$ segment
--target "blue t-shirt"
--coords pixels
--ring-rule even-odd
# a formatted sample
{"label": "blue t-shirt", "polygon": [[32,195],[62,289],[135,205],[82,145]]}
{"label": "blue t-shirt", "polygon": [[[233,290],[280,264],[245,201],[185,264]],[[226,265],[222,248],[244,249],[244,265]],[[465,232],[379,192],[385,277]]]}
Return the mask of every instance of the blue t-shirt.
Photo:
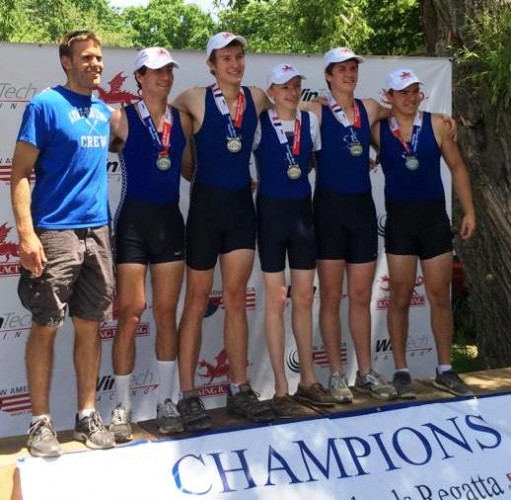
{"label": "blue t-shirt", "polygon": [[109,222],[108,199],[107,158],[108,151],[111,113],[105,103],[93,96],[86,96],[70,91],[60,85],[37,95],[26,107],[17,141],[27,142],[39,149],[39,155],[35,164],[36,181],[32,194],[32,203],[31,208],[34,227],[42,229],[66,229],[103,226]]}
{"label": "blue t-shirt", "polygon": [[388,120],[381,120],[380,125],[380,158],[385,178],[385,199],[395,202],[404,202],[408,203],[438,201],[446,199],[441,177],[440,167],[441,153],[432,128],[431,114],[424,111],[422,126],[419,135],[417,157],[420,166],[415,170],[409,170],[406,166],[405,152],[402,144],[392,133]]}
{"label": "blue t-shirt", "polygon": [[350,134],[349,130],[336,119],[329,106],[322,106],[321,135],[322,149],[318,152],[317,159],[316,187],[342,194],[359,194],[371,191],[369,160],[370,141],[371,137],[369,121],[366,109],[362,101],[356,98],[361,120],[361,126],[353,129],[363,149],[361,156],[351,156],[350,151],[350,146],[353,141]]}
{"label": "blue t-shirt", "polygon": [[172,166],[167,170],[163,171],[157,168],[158,146],[154,144],[148,129],[138,114],[135,105],[130,105],[125,108],[128,125],[128,136],[120,157],[123,173],[123,191],[121,197],[133,198],[148,203],[159,205],[167,204],[179,200],[179,193],[182,157],[186,141],[182,128],[178,109],[172,108],[172,124],[170,141],[169,156]]}
{"label": "blue t-shirt", "polygon": [[213,96],[212,87],[207,87],[205,94],[205,111],[202,125],[199,131],[194,135],[197,159],[197,163],[194,181],[207,186],[228,190],[239,189],[249,185],[251,180],[249,166],[252,145],[257,123],[257,117],[255,105],[250,91],[247,87],[243,87],[246,103],[241,127],[235,127],[237,136],[241,138],[242,148],[238,153],[230,153],[226,147],[228,132],[225,118],[218,109]]}

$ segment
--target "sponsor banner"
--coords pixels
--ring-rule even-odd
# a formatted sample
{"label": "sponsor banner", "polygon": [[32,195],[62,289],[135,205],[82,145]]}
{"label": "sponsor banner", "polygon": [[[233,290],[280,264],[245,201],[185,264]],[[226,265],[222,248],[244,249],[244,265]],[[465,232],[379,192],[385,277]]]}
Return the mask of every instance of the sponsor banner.
{"label": "sponsor banner", "polygon": [[[10,175],[14,145],[25,106],[36,93],[65,80],[59,63],[57,46],[4,43],[0,43],[0,56],[3,63],[0,72],[0,119],[2,123],[2,134],[0,138],[0,279],[0,295],[3,301],[0,311],[14,315],[0,323],[0,390],[25,386],[24,350],[29,318],[16,297],[20,266],[17,251],[18,240],[10,203]],[[425,95],[424,109],[449,113],[451,108],[451,61],[443,58],[391,58],[370,57],[361,65],[357,96],[381,100],[381,88],[390,67],[409,66],[420,75]],[[203,340],[195,380],[208,408],[224,406],[228,377],[228,359],[222,358],[225,309],[222,297],[221,275],[217,267],[203,329]],[[257,256],[247,291],[246,306],[249,330],[248,375],[255,390],[265,399],[273,396],[274,380],[264,338],[264,288]],[[74,417],[76,394],[72,356],[72,325],[68,319],[56,342],[54,374],[51,395],[51,410],[57,429],[71,428]],[[156,379],[143,389],[134,382],[133,412],[136,419],[143,420],[155,417],[157,369],[154,353],[156,329],[152,318],[150,280],[148,276],[147,309],[137,336],[137,355],[134,373],[154,372]],[[301,94],[304,102],[327,94],[321,55],[269,55],[248,53],[245,83],[264,87],[267,70],[284,58],[302,69],[308,77]],[[131,70],[136,50],[104,48],[105,66],[99,96],[114,107],[127,105],[138,99],[138,90]],[[213,81],[205,63],[203,52],[175,51],[182,64],[174,82],[171,99],[187,88],[199,85],[209,85]],[[386,327],[387,294],[376,281],[373,290],[373,350],[378,341],[388,339]],[[313,346],[316,372],[321,382],[327,383],[329,372],[319,328],[319,293],[316,288],[313,306],[314,318]],[[299,365],[294,352],[296,348],[291,329],[291,308],[288,303],[285,313],[286,337],[286,363],[291,393],[299,382]],[[355,378],[356,364],[347,317],[348,301],[344,299],[341,306],[343,336],[341,348],[346,360],[345,371],[352,384]],[[0,437],[26,432],[30,411],[7,412],[0,407]],[[417,303],[410,314],[410,331],[413,338],[426,335],[432,348],[428,305]],[[103,351],[99,381],[104,377],[113,376],[111,357],[112,340],[116,330],[116,322],[102,325],[101,331]],[[110,155],[106,168],[109,174],[111,212],[115,213],[122,187],[121,169],[117,155]],[[383,176],[380,168],[371,176],[381,235],[384,229]],[[434,372],[435,354],[434,349],[427,355],[414,356],[410,364],[415,376],[428,376]],[[98,407],[106,420],[115,403],[115,384],[107,391],[103,382],[98,394]],[[385,356],[380,352],[374,354],[374,368],[389,377],[392,372],[392,353],[387,347]],[[185,218],[188,209],[189,183],[183,180],[181,186],[180,205]],[[377,278],[388,275],[380,236],[380,255]],[[448,169],[443,168],[443,174],[447,200],[451,199]],[[417,286],[418,303],[424,295],[423,286]],[[178,318],[183,305],[184,291],[178,307]],[[15,316],[23,318],[17,326]],[[309,179],[314,183],[313,171]]]}
{"label": "sponsor banner", "polygon": [[[94,498],[253,499],[398,500],[473,500],[510,498],[511,484],[511,433],[508,420],[511,397],[509,393],[477,399],[435,402],[410,406],[382,407],[351,416],[341,414],[304,421],[233,431],[226,431],[181,439],[141,443],[108,451],[68,454],[54,460],[28,458],[19,462],[23,499],[28,500],[42,498],[83,500]],[[83,477],[94,477],[94,481],[82,481]]]}

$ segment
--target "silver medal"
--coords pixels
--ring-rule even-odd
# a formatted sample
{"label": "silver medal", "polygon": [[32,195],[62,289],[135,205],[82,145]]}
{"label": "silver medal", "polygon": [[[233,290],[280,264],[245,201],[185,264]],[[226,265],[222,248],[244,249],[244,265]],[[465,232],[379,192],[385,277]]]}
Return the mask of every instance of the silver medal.
{"label": "silver medal", "polygon": [[350,143],[349,150],[351,155],[355,157],[356,157],[360,156],[363,152],[363,148],[360,142],[355,142],[351,144]]}
{"label": "silver medal", "polygon": [[242,146],[242,143],[240,138],[236,137],[231,137],[227,138],[227,149],[232,153],[237,153],[241,150]]}
{"label": "silver medal", "polygon": [[167,171],[171,166],[171,161],[168,155],[159,155],[156,162],[157,168],[161,171]]}
{"label": "silver medal", "polygon": [[405,160],[405,164],[407,169],[411,171],[416,171],[419,167],[419,160],[414,156],[407,156]]}
{"label": "silver medal", "polygon": [[291,180],[295,180],[301,177],[301,171],[300,166],[292,164],[294,165],[289,165],[287,171],[287,175]]}

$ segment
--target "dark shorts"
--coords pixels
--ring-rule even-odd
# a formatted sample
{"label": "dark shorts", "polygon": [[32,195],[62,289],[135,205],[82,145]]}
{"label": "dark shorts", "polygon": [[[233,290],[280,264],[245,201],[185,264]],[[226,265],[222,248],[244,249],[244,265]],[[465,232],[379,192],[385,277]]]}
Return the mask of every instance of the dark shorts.
{"label": "dark shorts", "polygon": [[430,259],[447,252],[451,252],[453,248],[452,242],[453,236],[448,216],[445,207],[445,201],[440,201],[421,203],[395,203],[387,201],[386,206],[387,213],[385,229],[385,241],[386,253],[398,255],[416,255],[422,260]]}
{"label": "dark shorts", "polygon": [[155,205],[131,199],[126,199],[115,225],[115,260],[117,264],[127,263],[154,264],[178,261],[184,260],[185,255],[184,246],[184,221],[177,201],[166,205]]}
{"label": "dark shorts", "polygon": [[378,254],[378,243],[377,220],[375,207],[371,192],[360,194],[350,194],[346,195],[322,189],[316,189],[314,196],[314,216],[317,251],[317,258],[327,260],[344,260],[348,263],[366,263],[376,261]]}
{"label": "dark shorts", "polygon": [[186,262],[189,267],[196,270],[208,270],[214,268],[219,254],[225,254],[235,250],[244,249],[255,250],[256,224],[255,209],[250,186],[236,190],[225,190],[194,184],[191,191],[190,204],[186,227]]}
{"label": "dark shorts", "polygon": [[262,270],[266,272],[280,272],[285,269],[286,255],[287,254],[290,268],[304,270],[316,269],[316,257],[312,205],[310,197],[298,199],[279,199],[262,195],[258,195],[257,200],[257,223],[259,256]]}
{"label": "dark shorts", "polygon": [[18,289],[19,296],[24,307],[32,313],[32,320],[42,326],[62,326],[67,306],[69,308],[69,316],[85,320],[101,322],[111,319],[111,306],[114,284],[112,255],[110,243],[110,232],[107,226],[97,228],[66,230],[36,230],[44,249],[47,260],[43,273],[39,278],[22,268]]}

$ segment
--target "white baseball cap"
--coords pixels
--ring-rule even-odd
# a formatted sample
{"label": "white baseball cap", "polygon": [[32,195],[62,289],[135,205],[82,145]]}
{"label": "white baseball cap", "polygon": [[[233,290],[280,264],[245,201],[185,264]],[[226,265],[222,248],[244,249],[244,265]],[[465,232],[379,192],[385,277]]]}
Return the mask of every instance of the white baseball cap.
{"label": "white baseball cap", "polygon": [[337,47],[332,49],[325,53],[323,61],[324,63],[324,69],[326,69],[330,64],[335,63],[341,63],[351,59],[355,59],[360,63],[366,62],[364,58],[360,56],[355,54],[351,49],[344,47]]}
{"label": "white baseball cap", "polygon": [[399,91],[404,89],[409,86],[415,83],[423,84],[422,83],[411,69],[405,68],[400,68],[392,70],[387,76],[386,81],[386,89],[389,90],[391,89]]}
{"label": "white baseball cap", "polygon": [[134,66],[136,71],[137,71],[144,66],[150,69],[155,70],[163,67],[169,64],[179,68],[179,63],[173,59],[167,49],[159,47],[149,47],[141,50],[137,53]]}
{"label": "white baseball cap", "polygon": [[209,60],[211,55],[214,50],[220,49],[225,47],[233,41],[238,40],[245,49],[247,46],[247,42],[245,38],[241,36],[228,32],[221,32],[211,36],[208,42],[206,50],[207,60]]}
{"label": "white baseball cap", "polygon": [[268,89],[272,84],[283,84],[295,77],[298,76],[304,79],[306,78],[303,73],[294,66],[290,64],[285,63],[281,63],[273,67],[268,74],[267,85]]}

